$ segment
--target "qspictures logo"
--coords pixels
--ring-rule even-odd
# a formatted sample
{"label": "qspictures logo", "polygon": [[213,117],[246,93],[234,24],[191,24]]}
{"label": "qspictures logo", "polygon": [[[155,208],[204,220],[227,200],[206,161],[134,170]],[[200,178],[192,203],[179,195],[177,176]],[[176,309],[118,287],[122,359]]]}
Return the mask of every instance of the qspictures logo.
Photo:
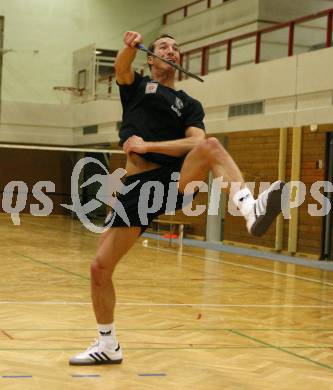
{"label": "qspictures logo", "polygon": [[[178,197],[178,190],[179,172],[173,172],[170,177],[170,181],[167,186],[158,180],[145,182],[142,186],[139,179],[126,186],[123,182],[127,172],[124,168],[119,168],[110,174],[105,167],[99,160],[90,157],[86,157],[79,160],[75,166],[71,175],[71,204],[62,204],[61,206],[73,212],[88,230],[95,233],[102,233],[112,225],[116,217],[120,218],[126,226],[130,226],[130,217],[121,200],[124,195],[130,196],[135,190],[138,197],[138,214],[141,224],[148,225],[148,216],[157,212],[164,206],[169,215],[174,215]],[[222,191],[230,185],[230,194],[227,209],[230,214],[236,216],[242,215],[232,201],[232,195],[240,189],[240,183],[225,183],[222,178],[214,178],[210,190],[205,182],[195,181],[188,183],[184,191],[187,195],[183,197],[182,210],[186,216],[197,216],[207,211],[207,215],[218,215],[221,201]],[[21,225],[20,213],[26,208],[29,191],[27,184],[22,181],[12,181],[4,187],[2,202],[2,210],[9,214],[14,225]],[[308,202],[307,211],[311,216],[325,216],[330,212],[332,204],[326,194],[333,192],[333,184],[329,181],[317,181],[310,186],[309,193],[315,203]],[[39,181],[32,187],[32,196],[40,203],[31,203],[28,210],[32,216],[47,216],[52,213],[54,206],[52,199],[46,194],[56,193],[56,185],[50,181]],[[281,198],[282,212],[285,219],[290,219],[290,210],[301,206],[305,201],[307,190],[305,184],[299,181],[292,181],[284,185]],[[108,217],[106,226],[100,227],[89,219],[89,214],[103,205],[111,206],[112,211]],[[89,164],[97,164],[102,170],[103,174],[95,174],[81,184],[80,180],[84,167]],[[96,182],[99,186],[94,198],[82,205],[80,191]],[[193,205],[193,193],[197,189],[201,192],[209,192],[208,203],[200,205]],[[263,191],[269,187],[270,183],[262,181],[259,185],[259,192]],[[256,182],[245,183],[249,189],[253,192]]]}

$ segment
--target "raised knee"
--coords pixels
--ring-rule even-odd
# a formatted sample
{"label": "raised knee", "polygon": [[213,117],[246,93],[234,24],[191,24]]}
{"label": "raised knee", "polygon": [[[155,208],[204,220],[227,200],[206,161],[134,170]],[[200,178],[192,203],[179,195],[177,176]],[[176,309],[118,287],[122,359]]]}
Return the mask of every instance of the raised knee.
{"label": "raised knee", "polygon": [[212,159],[216,159],[216,157],[219,161],[223,160],[227,160],[229,157],[229,155],[227,151],[216,137],[212,137],[207,140],[209,142],[210,148],[210,157],[211,155]]}
{"label": "raised knee", "polygon": [[210,141],[214,138],[213,137],[202,140],[199,144],[198,144],[196,148],[198,153],[205,155],[209,155],[209,154],[211,151],[212,147],[214,147],[214,141]]}
{"label": "raised knee", "polygon": [[94,284],[98,286],[102,286],[107,284],[111,280],[112,274],[112,270],[102,265],[101,258],[100,260],[97,256],[91,264],[90,270],[91,274],[91,279]]}
{"label": "raised knee", "polygon": [[210,137],[206,139],[207,142],[210,148],[220,148],[221,144],[219,140],[215,137]]}
{"label": "raised knee", "polygon": [[223,147],[218,139],[214,137],[209,137],[201,142],[198,146],[198,151],[206,161],[212,164],[214,164],[217,160],[221,161],[220,160],[225,158],[228,156],[228,152]]}

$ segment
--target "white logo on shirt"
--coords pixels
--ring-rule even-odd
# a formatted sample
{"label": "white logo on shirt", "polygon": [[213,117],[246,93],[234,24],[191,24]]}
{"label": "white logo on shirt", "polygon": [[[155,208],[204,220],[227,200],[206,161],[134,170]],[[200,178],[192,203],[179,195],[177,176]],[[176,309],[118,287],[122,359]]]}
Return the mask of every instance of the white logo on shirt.
{"label": "white logo on shirt", "polygon": [[173,104],[171,107],[171,109],[179,116],[177,117],[181,117],[182,114],[181,113]]}
{"label": "white logo on shirt", "polygon": [[177,97],[176,98],[175,103],[176,107],[180,110],[184,107],[184,105],[181,99]]}
{"label": "white logo on shirt", "polygon": [[158,87],[158,83],[154,82],[148,82],[146,86],[145,93],[146,94],[151,94],[156,93]]}
{"label": "white logo on shirt", "polygon": [[184,107],[184,105],[181,99],[177,97],[176,96],[175,103],[175,104],[171,106],[171,109],[179,116],[177,117],[181,117],[182,114],[180,110]]}

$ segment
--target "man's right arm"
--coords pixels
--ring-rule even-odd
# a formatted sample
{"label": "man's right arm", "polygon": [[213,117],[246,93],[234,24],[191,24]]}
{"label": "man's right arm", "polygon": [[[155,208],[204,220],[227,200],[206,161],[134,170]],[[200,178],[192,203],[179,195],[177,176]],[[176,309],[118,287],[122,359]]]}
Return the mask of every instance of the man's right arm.
{"label": "man's right arm", "polygon": [[132,68],[132,64],[136,56],[137,52],[136,45],[143,42],[141,34],[131,31],[125,32],[124,39],[125,47],[119,52],[116,58],[115,64],[116,78],[118,84],[123,85],[129,85],[133,83],[134,79],[134,72]]}

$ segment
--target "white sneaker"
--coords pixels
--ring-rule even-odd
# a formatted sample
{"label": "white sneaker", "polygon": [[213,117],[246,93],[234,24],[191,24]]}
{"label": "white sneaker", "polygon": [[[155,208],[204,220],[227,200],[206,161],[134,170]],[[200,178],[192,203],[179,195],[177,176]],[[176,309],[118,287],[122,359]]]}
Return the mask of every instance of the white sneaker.
{"label": "white sneaker", "polygon": [[122,361],[122,351],[119,342],[116,349],[111,347],[104,342],[96,340],[96,342],[89,347],[86,351],[75,356],[70,359],[69,362],[70,365],[79,365],[83,366],[88,365],[117,364],[120,364]]}
{"label": "white sneaker", "polygon": [[283,187],[285,186],[285,183],[281,181],[276,181],[266,190],[261,193],[255,201],[253,205],[253,209],[247,223],[247,228],[250,233],[255,236],[260,236],[264,234],[268,229],[274,220],[282,210],[281,199]]}

